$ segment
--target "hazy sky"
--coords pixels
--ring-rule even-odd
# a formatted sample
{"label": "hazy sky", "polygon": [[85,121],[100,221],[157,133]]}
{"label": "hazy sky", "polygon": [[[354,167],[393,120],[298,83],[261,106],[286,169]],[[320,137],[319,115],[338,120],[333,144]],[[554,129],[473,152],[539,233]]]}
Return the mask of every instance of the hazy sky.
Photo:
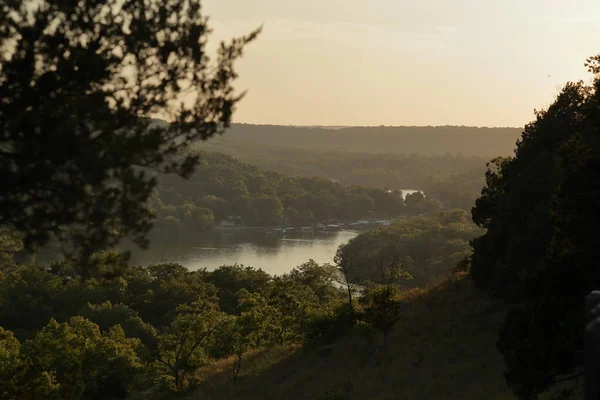
{"label": "hazy sky", "polygon": [[240,75],[235,87],[249,90],[235,116],[235,122],[308,125],[438,125],[521,126],[532,119],[532,109],[546,107],[566,80],[591,79],[583,66],[585,58],[600,52],[600,1],[595,0],[235,0],[203,0],[205,14],[211,17],[215,40],[242,34],[264,23],[264,31],[257,41],[250,45],[238,68]]}

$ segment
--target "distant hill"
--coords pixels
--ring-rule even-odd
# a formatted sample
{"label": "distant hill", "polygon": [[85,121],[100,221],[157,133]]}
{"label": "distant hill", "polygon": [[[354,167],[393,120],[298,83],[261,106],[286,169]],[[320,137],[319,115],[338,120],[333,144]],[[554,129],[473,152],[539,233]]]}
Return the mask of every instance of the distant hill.
{"label": "distant hill", "polygon": [[357,152],[434,155],[451,154],[486,157],[505,156],[512,154],[517,140],[522,132],[522,128],[497,128],[456,126],[422,127],[348,127],[344,128],[334,127],[306,127],[238,124],[234,124],[223,137],[211,139],[215,145],[224,140],[239,145],[246,144],[313,150],[329,150]]}

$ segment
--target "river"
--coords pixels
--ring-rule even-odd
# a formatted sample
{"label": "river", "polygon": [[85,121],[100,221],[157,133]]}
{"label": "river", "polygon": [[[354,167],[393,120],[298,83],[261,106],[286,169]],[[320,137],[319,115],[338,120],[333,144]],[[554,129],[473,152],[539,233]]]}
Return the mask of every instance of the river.
{"label": "river", "polygon": [[154,245],[147,251],[134,251],[132,255],[132,263],[145,265],[160,263],[172,262],[181,264],[191,270],[195,270],[203,267],[211,270],[223,265],[241,264],[261,269],[272,275],[280,275],[307,261],[312,258],[319,263],[331,263],[339,245],[346,243],[359,233],[352,231],[343,230],[334,232],[308,233],[301,233],[287,234],[284,238],[277,235],[267,236],[263,233],[247,232],[243,234],[214,232],[199,237],[196,243],[179,246]]}

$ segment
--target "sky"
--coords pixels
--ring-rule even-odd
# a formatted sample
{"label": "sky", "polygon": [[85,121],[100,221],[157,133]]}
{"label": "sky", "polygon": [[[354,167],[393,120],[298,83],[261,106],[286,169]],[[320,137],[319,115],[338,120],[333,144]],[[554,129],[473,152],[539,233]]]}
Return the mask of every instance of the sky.
{"label": "sky", "polygon": [[566,82],[592,79],[583,65],[586,58],[600,52],[600,0],[305,0],[202,0],[203,7],[213,29],[211,42],[214,46],[221,40],[242,35],[261,25],[264,30],[257,40],[249,45],[237,67],[240,76],[234,85],[239,91],[248,91],[234,116],[234,122],[260,124],[357,126],[410,125],[522,126],[533,119],[533,110],[547,107]]}

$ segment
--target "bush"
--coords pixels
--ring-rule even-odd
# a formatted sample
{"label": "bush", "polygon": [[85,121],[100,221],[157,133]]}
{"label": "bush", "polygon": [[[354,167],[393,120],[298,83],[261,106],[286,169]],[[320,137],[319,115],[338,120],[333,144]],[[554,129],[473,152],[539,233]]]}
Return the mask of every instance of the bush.
{"label": "bush", "polygon": [[320,345],[329,344],[333,342],[337,339],[349,333],[355,324],[355,316],[348,303],[345,303],[330,311],[320,313],[312,316],[304,328],[304,336],[307,343],[314,345]]}

